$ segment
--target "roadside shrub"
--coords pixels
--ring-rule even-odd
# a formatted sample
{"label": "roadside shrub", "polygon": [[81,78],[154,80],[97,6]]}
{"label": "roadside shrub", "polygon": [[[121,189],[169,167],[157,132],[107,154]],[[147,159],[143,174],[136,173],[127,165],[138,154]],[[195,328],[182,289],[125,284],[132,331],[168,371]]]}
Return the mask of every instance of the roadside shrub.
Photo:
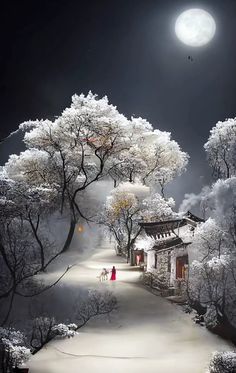
{"label": "roadside shrub", "polygon": [[209,373],[235,373],[236,371],[236,352],[230,351],[226,352],[215,352],[210,362],[209,371]]}

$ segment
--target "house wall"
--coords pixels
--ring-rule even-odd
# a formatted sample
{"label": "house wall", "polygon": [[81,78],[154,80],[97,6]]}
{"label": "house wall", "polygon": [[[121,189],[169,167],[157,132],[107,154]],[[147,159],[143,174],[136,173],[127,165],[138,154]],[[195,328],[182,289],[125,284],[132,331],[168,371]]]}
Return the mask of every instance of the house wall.
{"label": "house wall", "polygon": [[151,272],[156,268],[154,267],[155,263],[155,251],[151,250],[147,252],[147,271],[149,272]]}
{"label": "house wall", "polygon": [[[147,271],[151,272],[157,275],[159,278],[161,280],[169,283],[170,277],[170,261],[169,252],[168,250],[159,252],[156,253],[154,250],[148,252],[147,259]],[[155,268],[155,254],[157,254],[157,268]]]}
{"label": "house wall", "polygon": [[[147,271],[151,272],[155,274],[162,280],[168,282],[171,286],[175,286],[176,282],[176,258],[181,257],[188,254],[188,247],[179,247],[172,250],[168,250],[157,252],[157,268],[155,268],[155,251],[153,250],[149,251],[147,255]],[[188,262],[191,263],[191,255]]]}
{"label": "house wall", "polygon": [[[147,271],[151,272],[157,275],[159,278],[168,282],[170,286],[176,287],[178,285],[176,279],[176,258],[188,255],[188,259],[189,265],[196,259],[196,253],[193,249],[191,244],[194,234],[194,225],[187,224],[183,226],[175,229],[175,235],[173,234],[171,235],[173,238],[177,236],[181,238],[183,242],[183,245],[174,249],[159,251],[151,250],[147,251]],[[160,243],[160,241],[164,241],[170,239],[169,235],[168,237],[163,237],[160,239],[156,239],[156,244]],[[157,253],[157,268],[155,268],[155,253]]]}

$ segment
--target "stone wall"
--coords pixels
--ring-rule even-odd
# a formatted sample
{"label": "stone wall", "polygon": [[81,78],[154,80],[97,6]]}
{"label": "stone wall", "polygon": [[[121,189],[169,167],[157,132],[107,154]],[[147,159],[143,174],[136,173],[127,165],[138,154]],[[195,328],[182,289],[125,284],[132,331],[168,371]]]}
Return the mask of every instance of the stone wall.
{"label": "stone wall", "polygon": [[155,268],[155,251],[150,251],[148,254],[148,264],[147,269],[150,273],[151,272],[157,276],[160,280],[161,281],[167,283],[169,286],[170,276],[170,262],[169,251],[164,251],[158,252],[156,253],[157,257],[157,268]]}
{"label": "stone wall", "polygon": [[[149,251],[147,257],[147,272],[151,272],[157,276],[162,281],[168,282],[169,286],[176,286],[176,258],[185,255],[189,253],[186,247],[180,247],[173,250],[168,250],[157,252],[153,251]],[[157,255],[156,265],[155,269],[155,255]]]}
{"label": "stone wall", "polygon": [[165,251],[157,253],[157,269],[156,269],[158,276],[162,282],[163,280],[169,284],[170,278],[170,252],[168,251]]}

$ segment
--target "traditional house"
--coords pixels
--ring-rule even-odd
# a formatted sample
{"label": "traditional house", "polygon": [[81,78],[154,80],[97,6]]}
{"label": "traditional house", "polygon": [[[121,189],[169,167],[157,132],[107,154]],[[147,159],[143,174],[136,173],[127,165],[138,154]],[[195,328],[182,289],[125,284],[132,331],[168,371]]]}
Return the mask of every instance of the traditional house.
{"label": "traditional house", "polygon": [[[188,247],[191,242],[194,232],[195,227],[203,220],[188,212],[183,218],[156,222],[141,222],[139,225],[143,227],[146,237],[153,237],[153,246],[147,250],[142,252],[137,245],[137,255],[141,256],[145,265],[145,269],[149,272],[156,274],[156,275],[162,283],[165,283],[167,287],[177,287],[179,282],[186,279],[188,274],[188,266],[193,259],[188,251]],[[134,252],[135,258],[136,258],[135,250]]]}

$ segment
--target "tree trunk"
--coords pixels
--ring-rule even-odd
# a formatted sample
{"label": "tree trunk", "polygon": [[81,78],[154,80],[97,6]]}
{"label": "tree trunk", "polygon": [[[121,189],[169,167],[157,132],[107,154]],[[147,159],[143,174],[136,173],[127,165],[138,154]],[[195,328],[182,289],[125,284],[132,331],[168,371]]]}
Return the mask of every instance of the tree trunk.
{"label": "tree trunk", "polygon": [[38,244],[40,249],[41,267],[40,271],[45,271],[45,260],[44,247],[38,235],[38,228],[40,216],[38,214],[38,221],[36,226],[35,226],[29,212],[28,216],[29,220],[28,220],[32,229],[33,233]]}
{"label": "tree trunk", "polygon": [[73,238],[74,233],[76,225],[76,223],[75,219],[71,218],[70,224],[70,228],[64,245],[61,251],[61,253],[63,253],[67,251],[68,251],[69,248],[72,240]]}
{"label": "tree trunk", "polygon": [[129,248],[130,254],[130,265],[133,266],[135,265],[134,258],[133,246],[131,244],[130,246],[130,250]]}
{"label": "tree trunk", "polygon": [[216,334],[227,340],[228,340],[232,341],[235,346],[236,344],[236,329],[235,327],[230,321],[227,317],[227,316],[223,314],[223,316],[218,318],[218,322],[219,322],[217,326],[213,328],[208,328],[209,330],[215,334]]}
{"label": "tree trunk", "polygon": [[129,243],[127,246],[127,263],[130,263],[131,266],[134,266],[134,261],[133,248],[132,244]]}
{"label": "tree trunk", "polygon": [[127,253],[127,263],[129,263],[130,259],[130,247],[127,245],[126,249]]}

